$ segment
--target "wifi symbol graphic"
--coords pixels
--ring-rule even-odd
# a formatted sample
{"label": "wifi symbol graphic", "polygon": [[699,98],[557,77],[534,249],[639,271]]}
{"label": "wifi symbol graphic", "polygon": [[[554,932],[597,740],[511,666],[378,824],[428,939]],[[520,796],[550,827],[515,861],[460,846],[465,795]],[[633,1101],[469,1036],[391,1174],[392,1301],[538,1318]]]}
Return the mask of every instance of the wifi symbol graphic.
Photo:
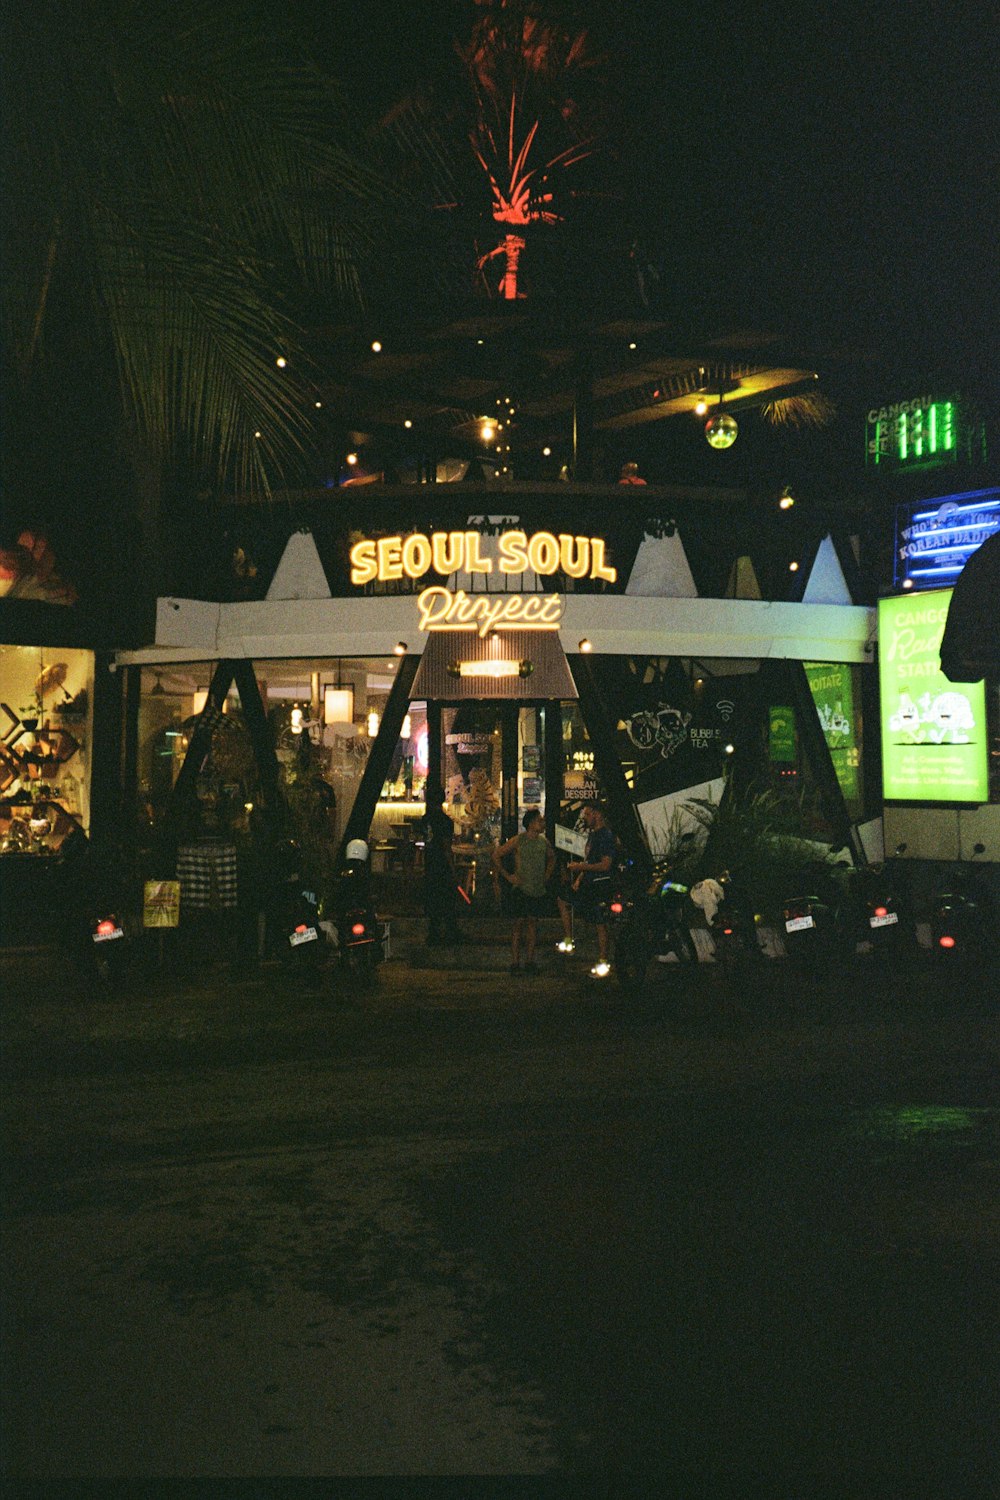
{"label": "wifi symbol graphic", "polygon": [[721,700],[716,703],[716,710],[727,724],[735,711],[735,703],[729,700]]}

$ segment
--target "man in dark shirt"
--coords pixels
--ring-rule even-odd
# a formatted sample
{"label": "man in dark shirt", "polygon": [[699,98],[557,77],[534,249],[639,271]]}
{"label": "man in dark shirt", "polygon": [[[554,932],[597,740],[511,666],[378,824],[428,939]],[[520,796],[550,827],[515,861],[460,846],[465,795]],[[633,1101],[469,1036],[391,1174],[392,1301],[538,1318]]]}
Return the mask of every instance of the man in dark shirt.
{"label": "man in dark shirt", "polygon": [[583,860],[567,862],[566,870],[573,877],[571,890],[566,898],[560,897],[558,903],[564,935],[557,947],[560,952],[569,953],[574,951],[572,920],[574,912],[586,921],[594,923],[597,935],[598,961],[590,971],[594,978],[606,978],[610,972],[608,957],[608,928],[603,904],[612,884],[612,871],[617,852],[614,833],[607,824],[602,806],[595,804],[584,809],[584,816],[589,835]]}

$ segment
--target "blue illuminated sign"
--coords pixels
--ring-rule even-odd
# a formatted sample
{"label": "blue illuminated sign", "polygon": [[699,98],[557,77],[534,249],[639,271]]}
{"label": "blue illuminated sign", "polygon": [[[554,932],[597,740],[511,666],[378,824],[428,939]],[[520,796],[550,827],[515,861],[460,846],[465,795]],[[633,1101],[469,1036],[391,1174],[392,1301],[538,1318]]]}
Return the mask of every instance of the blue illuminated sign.
{"label": "blue illuminated sign", "polygon": [[896,588],[918,590],[949,586],[954,583],[968,559],[987,538],[1000,530],[1000,487],[956,494],[931,500],[897,506],[896,541],[894,580]]}

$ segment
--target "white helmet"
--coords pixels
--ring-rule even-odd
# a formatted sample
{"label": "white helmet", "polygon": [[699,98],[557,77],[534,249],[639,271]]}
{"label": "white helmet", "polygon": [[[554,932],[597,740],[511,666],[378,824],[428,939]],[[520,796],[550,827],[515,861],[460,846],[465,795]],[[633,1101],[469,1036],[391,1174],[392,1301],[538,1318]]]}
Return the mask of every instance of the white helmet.
{"label": "white helmet", "polygon": [[354,839],[349,842],[346,848],[345,854],[347,860],[367,861],[369,856],[369,849],[367,844],[364,840],[358,839]]}

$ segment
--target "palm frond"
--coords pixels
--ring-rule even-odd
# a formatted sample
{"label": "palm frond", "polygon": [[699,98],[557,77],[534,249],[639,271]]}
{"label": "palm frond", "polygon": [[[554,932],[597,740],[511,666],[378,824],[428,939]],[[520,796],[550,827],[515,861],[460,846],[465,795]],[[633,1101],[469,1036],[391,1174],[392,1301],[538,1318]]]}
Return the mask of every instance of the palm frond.
{"label": "palm frond", "polygon": [[773,400],[763,405],[761,411],[763,419],[772,425],[799,428],[820,428],[828,425],[834,420],[838,409],[836,403],[829,397],[818,391]]}
{"label": "palm frond", "polygon": [[14,125],[9,178],[18,213],[4,215],[3,333],[9,355],[24,369],[45,354],[45,330],[53,316],[78,326],[90,317],[95,347],[110,345],[128,418],[158,454],[183,453],[223,475],[266,485],[268,469],[300,452],[307,433],[293,382],[273,364],[279,350],[300,373],[305,365],[302,335],[289,311],[293,286],[359,306],[359,260],[374,242],[373,215],[388,198],[335,91],[310,65],[282,54],[279,35],[263,30],[260,13],[234,0],[82,0],[76,8],[43,5],[19,22],[5,76],[4,114]]}

